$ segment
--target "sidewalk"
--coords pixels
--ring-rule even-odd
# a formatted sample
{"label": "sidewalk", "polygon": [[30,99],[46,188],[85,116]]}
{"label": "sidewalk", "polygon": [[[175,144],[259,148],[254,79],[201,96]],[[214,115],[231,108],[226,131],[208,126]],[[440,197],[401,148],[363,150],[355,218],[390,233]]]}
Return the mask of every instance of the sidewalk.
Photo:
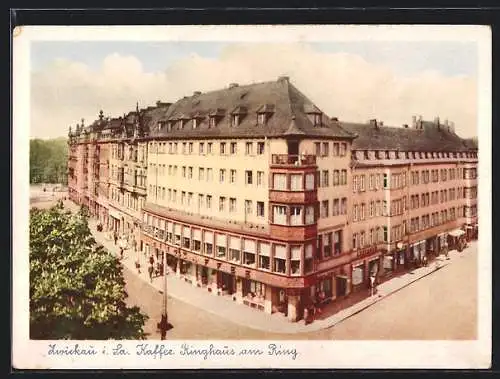
{"label": "sidewalk", "polygon": [[[450,264],[462,255],[467,253],[467,249],[461,253],[450,251],[448,260],[440,256],[427,267],[422,267],[387,281],[378,286],[378,292],[375,296],[369,297],[324,319],[318,319],[306,326],[304,320],[295,323],[289,322],[283,314],[277,313],[271,315],[232,301],[231,296],[215,296],[204,289],[193,286],[174,273],[167,274],[168,296],[192,305],[205,311],[227,319],[234,323],[254,329],[277,333],[296,333],[316,331],[332,327],[344,320],[356,314],[416,281]],[[145,281],[151,283],[148,275],[146,258],[142,252],[135,253],[130,250],[125,250],[124,257],[122,264]],[[106,233],[96,231],[96,220],[90,218],[89,226],[97,242],[104,246],[110,252],[119,256],[119,247],[106,237]],[[159,291],[163,292],[164,283],[163,276],[154,278],[151,285]],[[134,265],[137,258],[141,265],[140,274]]]}

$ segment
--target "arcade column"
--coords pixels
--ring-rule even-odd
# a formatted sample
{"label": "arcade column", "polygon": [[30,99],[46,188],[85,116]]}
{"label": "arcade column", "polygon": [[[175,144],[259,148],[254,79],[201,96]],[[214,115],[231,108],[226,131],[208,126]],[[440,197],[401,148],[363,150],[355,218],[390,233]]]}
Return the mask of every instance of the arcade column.
{"label": "arcade column", "polygon": [[291,322],[297,322],[299,317],[299,313],[300,297],[299,293],[295,291],[289,293],[288,298],[288,320]]}
{"label": "arcade column", "polygon": [[234,295],[237,303],[242,304],[243,302],[243,279],[239,277],[237,277],[236,280],[236,291]]}
{"label": "arcade column", "polygon": [[273,287],[269,285],[266,285],[265,290],[264,310],[264,312],[270,314],[272,313],[273,301],[273,292],[275,292]]}

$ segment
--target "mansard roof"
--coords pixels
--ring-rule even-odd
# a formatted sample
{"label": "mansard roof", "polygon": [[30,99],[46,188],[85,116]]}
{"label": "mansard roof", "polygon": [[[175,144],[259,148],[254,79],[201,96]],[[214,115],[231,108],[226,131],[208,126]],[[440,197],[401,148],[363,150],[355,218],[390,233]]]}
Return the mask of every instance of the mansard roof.
{"label": "mansard roof", "polygon": [[[201,138],[276,137],[283,136],[291,128],[294,134],[301,134],[313,137],[328,137],[353,138],[353,135],[324,115],[321,126],[315,126],[307,115],[305,110],[317,109],[313,103],[285,78],[281,78],[277,81],[266,82],[240,86],[233,86],[223,89],[182,98],[169,107],[164,114],[164,120],[176,120],[183,115],[187,115],[191,118],[182,129],[176,127],[170,128],[152,128],[150,136],[165,138]],[[246,108],[246,115],[240,121],[238,125],[231,125],[231,115],[234,109],[240,112]],[[263,111],[271,113],[265,124],[258,124],[257,114]],[[215,126],[210,127],[208,115],[219,115]],[[193,117],[199,117],[197,125],[193,128]]]}

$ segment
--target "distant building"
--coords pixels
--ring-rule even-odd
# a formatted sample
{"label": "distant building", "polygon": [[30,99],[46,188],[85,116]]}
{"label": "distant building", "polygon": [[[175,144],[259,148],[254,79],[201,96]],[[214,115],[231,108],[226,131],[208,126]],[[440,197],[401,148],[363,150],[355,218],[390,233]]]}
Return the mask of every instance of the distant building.
{"label": "distant building", "polygon": [[477,147],[457,136],[452,123],[428,122],[415,118],[411,126],[397,128],[385,126],[375,119],[364,125],[341,122],[324,114],[284,76],[275,81],[242,86],[233,83],[227,88],[207,93],[197,92],[172,104],[165,103],[133,112],[121,118],[108,120],[101,117],[89,127],[77,126],[76,132],[70,132],[70,195],[75,202],[87,205],[106,227],[124,233],[134,233],[142,251],[158,256],[167,255],[167,263],[186,280],[215,294],[231,296],[233,300],[269,313],[282,312],[292,321],[301,320],[305,307],[312,302],[340,300],[351,292],[367,288],[372,273],[381,279],[453,244],[461,243],[464,233],[469,239],[477,235]]}

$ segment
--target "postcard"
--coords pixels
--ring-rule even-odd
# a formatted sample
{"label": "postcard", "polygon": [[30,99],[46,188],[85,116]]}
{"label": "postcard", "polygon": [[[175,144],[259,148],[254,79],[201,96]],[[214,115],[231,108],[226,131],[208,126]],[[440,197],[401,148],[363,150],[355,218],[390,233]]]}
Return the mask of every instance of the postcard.
{"label": "postcard", "polygon": [[487,26],[379,25],[281,25],[219,26],[34,26],[17,28],[13,36],[13,326],[13,366],[20,369],[342,368],[489,368],[491,363],[491,32]]}

